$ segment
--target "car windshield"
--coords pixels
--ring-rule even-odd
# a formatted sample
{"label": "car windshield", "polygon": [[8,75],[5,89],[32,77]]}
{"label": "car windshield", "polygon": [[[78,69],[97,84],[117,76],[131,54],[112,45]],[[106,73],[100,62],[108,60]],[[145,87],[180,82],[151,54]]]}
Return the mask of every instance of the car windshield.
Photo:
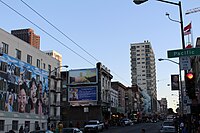
{"label": "car windshield", "polygon": [[163,126],[174,126],[174,123],[172,122],[165,122],[164,121]]}
{"label": "car windshield", "polygon": [[73,129],[64,129],[63,128],[62,133],[73,133]]}

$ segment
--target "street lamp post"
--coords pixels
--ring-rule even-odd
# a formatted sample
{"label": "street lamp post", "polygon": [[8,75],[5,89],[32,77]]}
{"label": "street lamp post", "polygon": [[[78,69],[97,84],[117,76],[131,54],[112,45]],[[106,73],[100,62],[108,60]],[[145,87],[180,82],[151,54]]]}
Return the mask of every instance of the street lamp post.
{"label": "street lamp post", "polygon": [[179,69],[180,81],[180,88],[179,93],[180,101],[179,99],[180,105],[181,115],[183,112],[183,91],[182,78],[181,74],[180,63],[176,62],[172,60],[168,59],[159,58],[158,60],[161,61],[166,60],[176,64],[179,65]]}
{"label": "street lamp post", "polygon": [[[48,99],[49,103],[49,107],[48,111],[49,109],[48,116],[48,128],[50,128],[51,118],[51,92],[50,94],[51,90],[51,87],[52,89],[51,84],[51,79],[53,78],[51,74],[56,71],[60,68],[63,67],[68,68],[68,66],[66,65],[62,65],[64,66],[59,66],[55,68],[51,71],[49,71],[49,77],[48,75],[49,83],[48,81],[49,91],[49,101]],[[55,75],[54,80],[55,78],[57,75],[58,74],[54,75],[54,77]]]}
{"label": "street lamp post", "polygon": [[[184,33],[183,22],[183,17],[182,12],[181,1],[180,1],[177,3],[169,1],[163,0],[156,0],[164,3],[166,3],[174,5],[179,6],[179,15],[180,19],[181,31],[181,36],[182,44],[182,48],[185,49]],[[134,3],[139,5],[140,4],[144,3],[145,2],[149,0],[133,0]]]}

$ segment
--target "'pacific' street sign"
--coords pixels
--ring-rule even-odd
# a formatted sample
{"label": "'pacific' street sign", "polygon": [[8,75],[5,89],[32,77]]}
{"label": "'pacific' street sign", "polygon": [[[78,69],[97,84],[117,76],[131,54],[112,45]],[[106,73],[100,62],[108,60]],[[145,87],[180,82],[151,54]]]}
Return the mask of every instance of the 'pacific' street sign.
{"label": "'pacific' street sign", "polygon": [[167,51],[168,57],[169,58],[179,57],[184,56],[191,56],[200,55],[200,48],[185,48],[187,49],[183,49],[171,50]]}

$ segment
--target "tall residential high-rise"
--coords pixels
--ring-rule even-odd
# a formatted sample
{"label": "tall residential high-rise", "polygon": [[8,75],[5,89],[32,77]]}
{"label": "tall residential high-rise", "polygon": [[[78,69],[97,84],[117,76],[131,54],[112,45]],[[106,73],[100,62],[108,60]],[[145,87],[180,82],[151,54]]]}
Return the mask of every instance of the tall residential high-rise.
{"label": "tall residential high-rise", "polygon": [[[141,94],[143,94],[147,101],[148,100],[150,101],[147,103],[145,103],[149,105],[148,109],[147,107],[147,112],[157,111],[157,98],[156,79],[156,75],[155,60],[155,56],[152,48],[150,42],[146,41],[145,41],[141,43],[135,43],[131,44],[130,52],[131,56],[131,79],[132,85],[136,85],[136,84],[142,89]],[[147,93],[148,95],[144,94]]]}
{"label": "tall residential high-rise", "polygon": [[40,49],[40,36],[35,34],[34,35],[34,30],[33,30],[29,28],[27,29],[21,29],[15,30],[11,30],[11,34],[19,38],[28,43],[32,46],[38,49]]}

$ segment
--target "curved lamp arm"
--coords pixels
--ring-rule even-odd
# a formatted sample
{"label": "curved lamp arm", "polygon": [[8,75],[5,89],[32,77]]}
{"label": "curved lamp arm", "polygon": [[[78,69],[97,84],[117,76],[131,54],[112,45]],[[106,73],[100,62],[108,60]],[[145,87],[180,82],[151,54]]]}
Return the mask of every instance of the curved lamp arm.
{"label": "curved lamp arm", "polygon": [[59,66],[55,68],[51,71],[49,72],[49,76],[50,76],[52,75],[50,74],[59,68],[63,67],[68,68],[68,66],[66,65],[62,66]]}
{"label": "curved lamp arm", "polygon": [[174,63],[178,65],[181,65],[177,62],[169,59],[165,59],[159,58],[158,60],[160,61],[167,60]]}

